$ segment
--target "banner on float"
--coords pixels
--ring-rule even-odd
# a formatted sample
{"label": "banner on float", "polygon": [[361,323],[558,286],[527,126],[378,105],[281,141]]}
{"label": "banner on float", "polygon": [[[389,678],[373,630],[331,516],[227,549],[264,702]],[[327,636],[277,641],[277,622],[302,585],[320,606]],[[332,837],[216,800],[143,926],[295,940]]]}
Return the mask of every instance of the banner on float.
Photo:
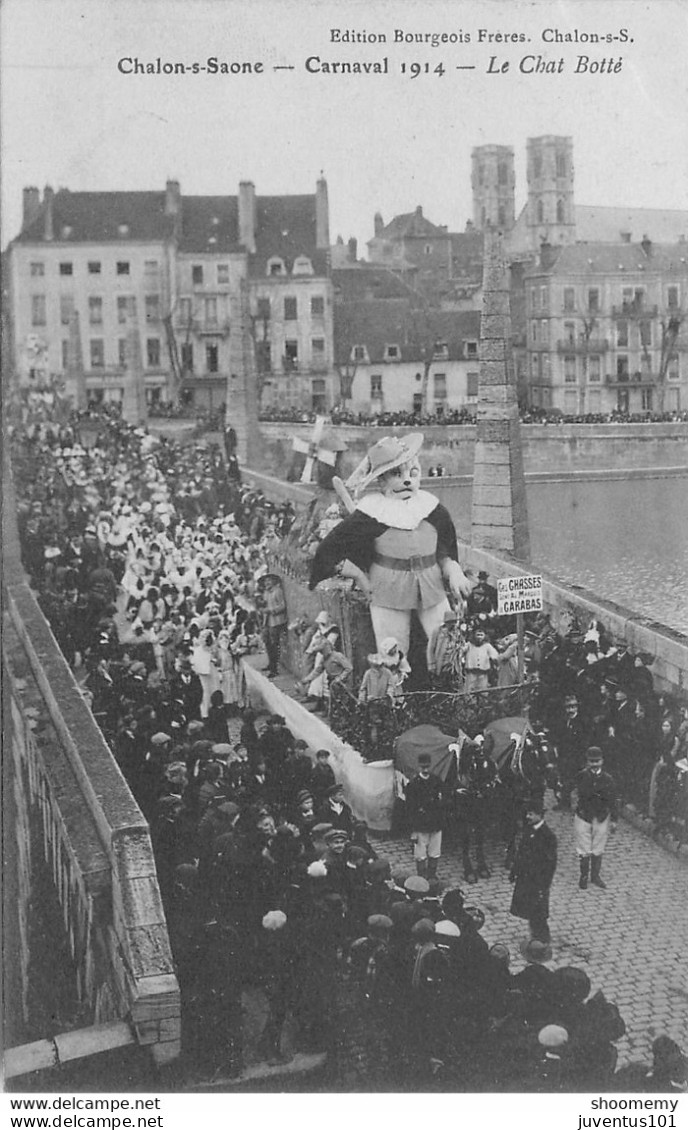
{"label": "banner on float", "polygon": [[498,603],[498,615],[506,615],[530,612],[538,612],[543,610],[542,586],[543,582],[542,575],[523,575],[499,579],[497,583]]}

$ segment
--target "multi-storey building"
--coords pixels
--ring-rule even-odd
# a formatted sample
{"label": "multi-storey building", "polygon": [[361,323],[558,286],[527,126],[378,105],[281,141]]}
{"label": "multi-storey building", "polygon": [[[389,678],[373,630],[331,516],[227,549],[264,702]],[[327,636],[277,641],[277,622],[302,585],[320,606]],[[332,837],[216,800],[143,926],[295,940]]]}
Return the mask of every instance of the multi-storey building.
{"label": "multi-storey building", "polygon": [[138,324],[147,400],[182,399],[214,409],[226,400],[233,326],[230,316],[231,301],[246,282],[260,384],[305,407],[322,407],[332,402],[332,299],[328,259],[329,242],[327,184],[321,177],[313,196],[257,197],[252,182],[242,182],[237,196],[182,196],[178,182],[168,181],[164,192],[74,193],[46,188],[42,202],[37,189],[25,189],[22,231],[8,248],[9,299],[15,370],[19,382],[39,381],[51,375],[67,376],[74,368],[75,313],[88,395],[91,400],[123,400],[127,379],[127,321],[133,315]]}
{"label": "multi-storey building", "polygon": [[629,413],[684,411],[688,404],[688,242],[657,246],[647,239],[639,243],[582,243],[556,248],[544,243],[537,263],[525,272],[527,328],[527,359],[532,405],[563,410],[564,414],[607,413],[613,410]]}
{"label": "multi-storey building", "polygon": [[147,388],[152,396],[166,385],[168,368],[163,322],[171,300],[171,276],[168,252],[168,217],[165,212],[165,193],[71,193],[63,189],[55,194],[48,186],[41,204],[37,189],[25,189],[22,233],[8,248],[9,303],[14,347],[14,367],[20,382],[39,381],[51,374],[66,374],[70,364],[70,333],[75,313],[80,321],[81,349],[90,394],[100,399],[122,398],[122,376],[126,362],[128,312],[135,307],[138,316]]}
{"label": "multi-storey building", "polygon": [[340,402],[353,411],[370,415],[396,411],[436,413],[440,417],[455,409],[470,408],[477,404],[479,368],[478,357],[480,315],[479,311],[447,312],[435,310],[407,295],[401,296],[390,286],[377,288],[379,297],[372,297],[369,290],[380,270],[372,266],[355,272],[335,272],[334,281],[338,296],[335,306],[335,365],[340,379]]}
{"label": "multi-storey building", "polygon": [[322,178],[317,182],[316,197],[258,198],[254,213],[254,249],[250,265],[251,304],[258,371],[263,403],[296,406],[320,411],[332,407],[336,394],[333,382],[333,302],[329,263],[329,230],[327,184]]}
{"label": "multi-storey building", "polygon": [[445,225],[435,225],[423,215],[422,207],[418,206],[413,213],[396,215],[386,226],[378,212],[374,218],[374,238],[367,243],[370,263],[388,268],[396,273],[435,306],[447,309],[478,309],[480,304],[482,279],[482,235],[469,223],[464,233],[450,233]]}

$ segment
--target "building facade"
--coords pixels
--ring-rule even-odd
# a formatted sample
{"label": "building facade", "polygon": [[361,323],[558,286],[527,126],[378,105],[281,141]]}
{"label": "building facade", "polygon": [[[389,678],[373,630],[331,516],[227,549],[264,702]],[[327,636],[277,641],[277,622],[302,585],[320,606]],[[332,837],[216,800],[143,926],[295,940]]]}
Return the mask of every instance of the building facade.
{"label": "building facade", "polygon": [[531,406],[558,409],[567,415],[604,414],[616,411],[626,414],[676,412],[688,409],[688,243],[655,246],[649,239],[641,242],[574,244],[558,249],[543,244],[538,262],[525,273],[527,325],[527,355]]}
{"label": "building facade", "polygon": [[[68,191],[25,189],[22,231],[7,249],[13,373],[20,384],[39,384],[55,376],[71,381],[77,353],[83,368],[89,401],[123,400],[132,365],[127,345],[128,318],[137,321],[147,402],[180,400],[201,408],[218,409],[226,400],[232,352],[230,306],[246,279],[259,382],[267,394],[274,380],[278,393],[309,408],[331,405],[333,385],[332,291],[329,275],[329,219],[326,181],[319,179],[314,196],[257,197],[252,182],[242,182],[237,196],[182,196],[178,182],[168,181],[164,192],[73,193]],[[80,340],[75,346],[75,324]]]}
{"label": "building facade", "polygon": [[398,411],[446,416],[455,410],[472,409],[478,402],[480,312],[446,313],[413,304],[409,298],[368,299],[361,301],[338,302],[335,306],[335,364],[339,378],[339,401],[349,410],[367,415]]}

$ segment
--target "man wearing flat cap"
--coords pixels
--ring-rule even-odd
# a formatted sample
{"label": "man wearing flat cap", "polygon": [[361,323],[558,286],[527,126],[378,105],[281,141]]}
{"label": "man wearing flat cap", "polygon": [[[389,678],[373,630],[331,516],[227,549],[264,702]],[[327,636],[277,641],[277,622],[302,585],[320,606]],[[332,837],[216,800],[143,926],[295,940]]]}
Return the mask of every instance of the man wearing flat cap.
{"label": "man wearing flat cap", "polygon": [[351,808],[344,799],[344,792],[342,784],[337,782],[328,789],[326,798],[318,812],[320,822],[327,823],[336,829],[344,831],[349,839],[352,835],[355,821]]}

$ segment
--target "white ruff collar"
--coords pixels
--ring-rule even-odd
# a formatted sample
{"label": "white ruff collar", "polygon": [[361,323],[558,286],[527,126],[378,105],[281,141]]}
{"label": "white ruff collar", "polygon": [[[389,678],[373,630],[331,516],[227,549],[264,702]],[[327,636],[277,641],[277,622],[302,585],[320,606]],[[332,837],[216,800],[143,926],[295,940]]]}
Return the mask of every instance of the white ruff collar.
{"label": "white ruff collar", "polygon": [[414,530],[438,505],[437,497],[426,491],[420,490],[407,500],[390,497],[378,491],[365,494],[357,504],[357,510],[386,525],[397,529]]}

